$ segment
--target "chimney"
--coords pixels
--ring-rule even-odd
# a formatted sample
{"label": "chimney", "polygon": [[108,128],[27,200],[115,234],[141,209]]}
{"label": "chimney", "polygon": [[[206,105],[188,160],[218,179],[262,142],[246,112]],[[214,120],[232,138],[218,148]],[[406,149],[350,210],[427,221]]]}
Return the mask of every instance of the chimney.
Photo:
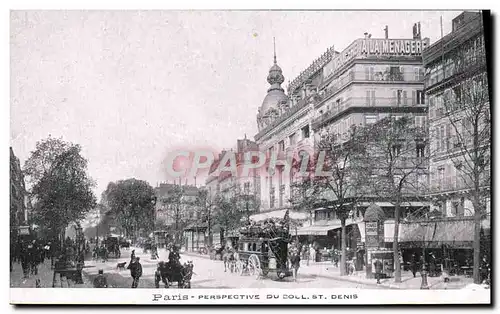
{"label": "chimney", "polygon": [[423,38],[421,36],[421,24],[422,23],[418,22],[418,39],[419,39]]}
{"label": "chimney", "polygon": [[364,36],[365,39],[368,38],[368,33],[366,32],[365,31]]}
{"label": "chimney", "polygon": [[386,25],[384,29],[385,33],[385,39],[388,39],[389,38],[388,33],[388,25]]}
{"label": "chimney", "polygon": [[369,40],[372,36],[372,34],[369,34],[368,36]]}

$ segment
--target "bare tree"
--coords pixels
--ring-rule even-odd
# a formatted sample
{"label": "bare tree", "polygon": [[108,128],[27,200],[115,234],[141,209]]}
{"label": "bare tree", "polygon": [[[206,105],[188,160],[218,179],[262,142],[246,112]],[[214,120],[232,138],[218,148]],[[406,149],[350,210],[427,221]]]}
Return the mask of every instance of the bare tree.
{"label": "bare tree", "polygon": [[346,272],[347,242],[346,222],[359,200],[364,194],[363,185],[369,172],[369,168],[365,162],[366,148],[365,142],[366,138],[363,128],[352,127],[346,134],[340,135],[328,132],[323,135],[317,145],[318,153],[316,164],[317,169],[321,168],[329,175],[320,175],[316,172],[315,179],[322,191],[322,195],[319,200],[324,207],[328,206],[332,206],[341,223],[341,248],[342,252],[341,257],[340,274],[345,276]]}
{"label": "bare tree", "polygon": [[414,124],[412,116],[405,116],[398,119],[393,117],[383,119],[367,128],[367,147],[365,163],[370,164],[371,174],[367,179],[370,187],[370,194],[390,202],[394,205],[394,230],[393,245],[395,272],[395,282],[401,282],[401,268],[399,254],[399,241],[398,237],[402,203],[415,199],[415,185],[420,181],[422,185],[427,180],[428,152],[427,144],[428,138],[427,129]]}

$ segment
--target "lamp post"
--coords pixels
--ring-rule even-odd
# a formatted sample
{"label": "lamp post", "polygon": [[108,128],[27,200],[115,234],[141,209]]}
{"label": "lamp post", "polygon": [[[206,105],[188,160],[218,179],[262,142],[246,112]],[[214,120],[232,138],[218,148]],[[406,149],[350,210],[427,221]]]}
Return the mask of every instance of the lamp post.
{"label": "lamp post", "polygon": [[[426,265],[426,258],[425,231],[424,233],[423,249],[423,254],[422,267],[421,276],[422,278],[421,285],[420,289],[425,290],[431,289],[430,288],[428,284],[428,273]],[[422,223],[421,226],[426,227],[432,224],[428,223]]]}
{"label": "lamp post", "polygon": [[77,284],[83,284],[82,274],[82,270],[84,265],[83,246],[84,237],[83,234],[83,230],[81,226],[77,225],[76,227],[75,225],[76,237],[77,250],[76,263],[77,275],[75,279]]}
{"label": "lamp post", "polygon": [[153,234],[153,246],[151,252],[151,260],[156,260],[158,255],[157,244],[155,233],[155,225],[156,215],[155,206],[157,201],[157,197],[155,196],[154,196],[151,201],[152,206],[153,220],[152,232]]}
{"label": "lamp post", "polygon": [[98,246],[99,238],[99,234],[98,236],[99,230],[100,216],[98,212],[96,215],[96,222],[97,220],[96,227],[96,246]]}

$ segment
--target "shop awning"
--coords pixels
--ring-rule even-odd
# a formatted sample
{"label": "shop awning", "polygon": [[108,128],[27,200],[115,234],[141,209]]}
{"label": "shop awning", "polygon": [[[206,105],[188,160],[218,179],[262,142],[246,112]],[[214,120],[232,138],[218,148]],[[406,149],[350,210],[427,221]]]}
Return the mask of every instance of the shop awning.
{"label": "shop awning", "polygon": [[[263,213],[253,215],[249,218],[257,222],[262,221],[269,218],[284,218],[285,214],[287,210],[283,209],[284,210],[279,210]],[[291,219],[296,220],[304,220],[309,218],[308,214],[306,213],[298,212],[294,211],[290,211],[289,214]]]}
{"label": "shop awning", "polygon": [[[402,202],[401,205],[403,207],[420,207],[429,206],[429,204],[424,202]],[[394,204],[390,202],[375,202],[375,204],[381,207],[394,207]],[[357,205],[359,206],[369,206],[373,203],[369,202],[362,202]]]}
{"label": "shop awning", "polygon": [[[339,225],[327,225],[325,226],[311,226],[299,228],[297,228],[296,234],[299,235],[327,235],[328,231],[342,227]],[[295,232],[291,231],[293,235],[293,233]]]}
{"label": "shop awning", "polygon": [[444,244],[448,244],[452,245],[456,242],[472,242],[474,237],[474,222],[471,218],[466,220],[438,220],[434,222],[430,221],[411,223],[401,224],[400,242],[438,242]]}

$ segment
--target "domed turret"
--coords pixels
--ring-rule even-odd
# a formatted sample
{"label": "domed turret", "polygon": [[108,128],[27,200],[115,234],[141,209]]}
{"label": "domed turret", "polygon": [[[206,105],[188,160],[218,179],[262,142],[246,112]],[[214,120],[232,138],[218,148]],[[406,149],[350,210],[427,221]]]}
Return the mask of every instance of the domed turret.
{"label": "domed turret", "polygon": [[262,116],[264,116],[272,109],[278,110],[280,104],[288,102],[288,98],[281,86],[285,79],[282,72],[282,69],[278,66],[276,56],[276,51],[274,48],[274,63],[269,72],[267,79],[268,83],[271,85],[265,98],[259,111]]}

